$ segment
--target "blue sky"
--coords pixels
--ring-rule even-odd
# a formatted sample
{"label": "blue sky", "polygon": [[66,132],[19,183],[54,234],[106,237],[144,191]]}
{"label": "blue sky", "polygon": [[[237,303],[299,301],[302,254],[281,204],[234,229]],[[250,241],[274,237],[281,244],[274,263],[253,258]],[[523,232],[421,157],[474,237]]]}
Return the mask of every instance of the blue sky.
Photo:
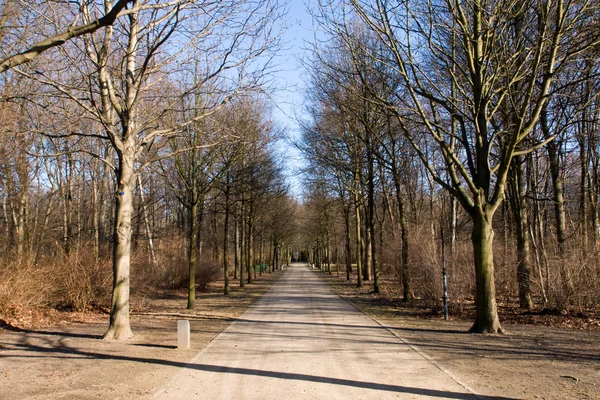
{"label": "blue sky", "polygon": [[[300,59],[304,56],[308,46],[306,42],[312,42],[313,36],[312,18],[307,9],[307,5],[310,0],[288,0],[289,10],[286,23],[287,29],[284,35],[284,48],[276,58],[277,70],[275,81],[278,88],[273,97],[275,105],[274,116],[280,126],[285,128],[288,138],[292,140],[297,139],[300,133],[297,120],[297,116],[301,115],[303,110],[302,102],[305,88],[304,83],[305,79],[304,72],[300,64]],[[303,156],[288,141],[279,143],[280,150],[284,155],[286,168],[285,173],[291,186],[291,195],[297,199],[301,198],[301,189],[299,173],[303,163]]]}

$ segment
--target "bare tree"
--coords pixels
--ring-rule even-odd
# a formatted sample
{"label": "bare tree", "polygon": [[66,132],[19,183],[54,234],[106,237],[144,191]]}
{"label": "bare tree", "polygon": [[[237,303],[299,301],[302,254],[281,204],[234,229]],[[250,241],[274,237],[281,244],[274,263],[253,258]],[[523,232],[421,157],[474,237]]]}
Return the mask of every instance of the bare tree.
{"label": "bare tree", "polygon": [[[519,147],[531,134],[538,121],[551,90],[556,70],[564,65],[574,56],[598,41],[588,30],[580,40],[569,42],[593,5],[586,1],[577,4],[561,1],[526,2],[510,1],[497,8],[494,2],[483,1],[424,3],[350,0],[351,8],[377,36],[387,50],[378,56],[394,67],[404,83],[393,105],[386,99],[380,99],[393,110],[400,121],[415,120],[422,130],[405,129],[405,133],[435,181],[455,196],[471,217],[473,222],[472,241],[474,253],[477,294],[476,299],[476,318],[472,328],[474,332],[501,332],[495,297],[492,220],[503,199],[509,170],[513,158],[541,145],[537,143],[526,149]],[[417,136],[422,133],[428,134],[445,166],[442,172],[432,164],[432,156],[424,151]],[[511,113],[514,123],[510,126],[503,126],[497,121],[501,112]],[[459,131],[454,135],[451,128],[453,119],[458,120]],[[518,31],[518,36],[512,36],[514,26],[528,27]],[[541,144],[551,141],[551,136]]]}
{"label": "bare tree", "polygon": [[[125,339],[132,336],[129,321],[129,275],[133,189],[138,173],[154,161],[173,155],[166,145],[168,138],[186,134],[187,127],[213,113],[238,92],[255,87],[265,75],[270,64],[270,51],[277,45],[278,33],[274,27],[281,8],[273,2],[205,1],[201,3],[185,0],[162,3],[135,0],[125,19],[119,19],[114,27],[107,27],[101,35],[87,36],[70,48],[63,47],[67,63],[72,67],[77,64],[76,72],[59,79],[55,74],[36,71],[18,70],[21,74],[53,88],[56,94],[77,104],[87,117],[102,125],[98,132],[67,132],[56,137],[72,135],[108,141],[114,150],[116,156],[103,159],[116,173],[116,210],[113,264],[113,289],[110,326],[104,338]],[[192,103],[184,100],[190,96],[199,96],[209,100],[199,114],[189,117],[186,107]],[[199,79],[188,80],[185,73],[202,65]],[[87,7],[83,7],[84,22],[92,18]]]}
{"label": "bare tree", "polygon": [[[106,1],[103,8],[104,15],[88,21],[82,25],[76,25],[78,21],[79,17],[78,15],[69,27],[58,33],[32,44],[25,42],[26,50],[20,50],[17,54],[10,55],[0,61],[0,73],[3,73],[9,69],[29,62],[46,50],[61,45],[74,38],[93,33],[102,28],[113,24],[122,13],[128,3],[134,3],[134,0],[117,0],[114,4],[110,1]],[[47,14],[40,8],[40,2],[22,1],[20,6],[15,3],[7,2],[0,6],[0,40],[6,48],[12,49],[17,47],[17,43],[6,43],[5,37],[9,35],[4,33],[18,24],[10,25],[25,14],[32,13],[35,19],[45,19]],[[83,2],[78,1],[77,8],[85,8]],[[69,7],[68,2],[64,1],[63,7]],[[48,2],[42,1],[41,6]],[[53,3],[51,7],[57,7]]]}

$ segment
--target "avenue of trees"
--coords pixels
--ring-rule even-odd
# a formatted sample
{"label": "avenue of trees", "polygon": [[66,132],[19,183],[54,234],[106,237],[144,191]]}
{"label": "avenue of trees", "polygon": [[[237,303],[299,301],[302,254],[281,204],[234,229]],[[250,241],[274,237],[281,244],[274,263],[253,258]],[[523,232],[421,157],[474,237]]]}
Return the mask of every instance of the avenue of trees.
{"label": "avenue of trees", "polygon": [[344,265],[348,279],[356,279],[358,286],[372,280],[374,292],[380,292],[382,274],[401,285],[405,302],[416,296],[438,302],[441,296],[441,232],[448,247],[450,292],[456,304],[473,299],[476,311],[472,332],[501,332],[497,308],[498,299],[518,298],[519,306],[529,310],[538,305],[559,310],[597,305],[600,300],[600,228],[598,202],[600,191],[599,127],[600,7],[594,1],[485,1],[417,1],[351,0],[334,2],[322,1],[312,9],[322,35],[305,65],[310,78],[303,131],[299,145],[308,159],[306,208],[313,228],[305,233],[313,261],[320,265]]}
{"label": "avenue of trees", "polygon": [[11,285],[18,276],[29,278],[31,297],[58,307],[83,308],[110,297],[110,323],[105,339],[125,339],[132,336],[129,320],[131,283],[188,287],[188,308],[194,308],[195,287],[225,277],[224,294],[228,294],[229,277],[251,283],[257,272],[255,264],[273,265],[291,234],[289,227],[297,204],[287,196],[280,158],[272,148],[282,134],[272,118],[267,97],[274,53],[280,47],[281,21],[285,9],[275,1],[147,0],[115,1],[82,1],[0,2],[0,31],[2,67],[0,78],[0,196],[2,204],[0,252],[2,281],[1,307],[24,301]]}
{"label": "avenue of trees", "polygon": [[388,284],[400,289],[405,302],[418,298],[439,307],[441,295],[441,258],[445,246],[452,308],[474,303],[473,333],[502,332],[497,303],[559,311],[600,305],[600,5],[590,0],[319,0],[311,6],[317,29],[311,54],[303,60],[308,79],[299,146],[307,159],[302,206],[287,193],[282,157],[275,149],[284,132],[273,119],[270,99],[277,51],[281,49],[286,6],[276,0],[0,0],[0,314],[27,302],[69,309],[105,306],[111,311],[106,339],[127,339],[133,334],[129,322],[130,292],[155,288],[187,288],[187,308],[195,308],[196,290],[218,279],[226,296],[234,279],[241,287],[302,253],[315,266],[382,293]]}

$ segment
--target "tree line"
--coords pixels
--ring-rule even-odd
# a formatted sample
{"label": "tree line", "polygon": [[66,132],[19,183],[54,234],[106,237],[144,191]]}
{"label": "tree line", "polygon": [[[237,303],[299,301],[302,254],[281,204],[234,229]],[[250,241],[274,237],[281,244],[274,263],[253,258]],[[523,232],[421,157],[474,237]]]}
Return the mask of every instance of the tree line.
{"label": "tree line", "polygon": [[441,298],[440,237],[443,231],[451,256],[450,284],[455,300],[472,300],[476,306],[472,332],[502,332],[497,309],[498,295],[518,297],[518,306],[529,311],[536,305],[559,310],[597,305],[600,280],[599,157],[598,58],[600,32],[598,4],[590,1],[411,1],[351,0],[335,2],[319,1],[312,11],[321,36],[304,65],[310,78],[302,137],[298,144],[309,160],[305,181],[312,188],[307,196],[307,218],[315,224],[304,236],[316,263],[326,265],[344,259],[347,278],[355,274],[358,286],[371,279],[375,293],[381,291],[381,273],[402,285],[405,302],[414,297]]}
{"label": "tree line", "polygon": [[[293,233],[291,221],[297,204],[288,196],[280,158],[274,147],[282,132],[273,119],[268,97],[273,55],[280,46],[281,22],[286,10],[275,1],[122,1],[43,1],[5,2],[0,5],[2,55],[0,127],[0,194],[2,201],[0,250],[5,293],[9,293],[10,275],[39,266],[60,260],[73,270],[79,269],[88,278],[84,286],[78,280],[76,291],[102,284],[90,273],[108,261],[112,264],[109,327],[105,339],[126,339],[132,335],[129,320],[132,261],[141,274],[158,275],[163,284],[173,278],[184,263],[189,308],[193,308],[198,277],[219,273],[224,280],[224,294],[229,292],[229,277],[250,283],[264,269],[255,265],[277,265],[284,256]],[[5,295],[3,306],[17,300]]]}
{"label": "tree line", "polygon": [[[458,307],[472,299],[475,305],[474,332],[501,332],[497,299],[516,297],[522,309],[597,306],[600,276],[599,243],[598,76],[599,6],[591,1],[518,1],[514,0],[416,1],[354,0],[316,3],[312,13],[318,27],[314,49],[304,61],[310,80],[299,146],[308,160],[304,202],[301,207],[288,194],[274,144],[281,135],[267,100],[274,56],[280,47],[285,8],[276,1],[153,0],[27,1],[0,3],[0,130],[1,257],[4,305],[10,303],[15,276],[55,278],[52,272],[67,265],[60,296],[76,307],[86,303],[80,291],[93,295],[97,283],[110,286],[110,324],[105,338],[130,338],[129,316],[131,283],[138,275],[157,276],[160,282],[184,280],[188,291],[188,308],[193,308],[196,288],[209,269],[222,275],[225,295],[231,278],[250,283],[265,263],[273,268],[302,250],[319,268],[345,265],[346,276],[361,285],[370,280],[376,293],[391,276],[401,285],[405,301],[418,297],[439,301],[440,235],[448,241],[451,291]],[[99,273],[107,259],[112,266],[111,277]]]}

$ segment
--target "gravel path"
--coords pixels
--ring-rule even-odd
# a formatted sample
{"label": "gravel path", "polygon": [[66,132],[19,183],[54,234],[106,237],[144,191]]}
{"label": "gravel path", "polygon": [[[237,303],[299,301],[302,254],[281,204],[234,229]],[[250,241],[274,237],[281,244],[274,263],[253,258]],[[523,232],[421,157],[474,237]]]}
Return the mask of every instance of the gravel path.
{"label": "gravel path", "polygon": [[411,346],[331,291],[328,285],[303,264],[293,264],[278,283],[240,318],[219,335],[167,384],[155,393],[154,399],[187,399],[191,398],[228,399],[410,399],[442,398],[453,399],[492,399],[492,397],[476,395],[472,390],[417,348]]}

